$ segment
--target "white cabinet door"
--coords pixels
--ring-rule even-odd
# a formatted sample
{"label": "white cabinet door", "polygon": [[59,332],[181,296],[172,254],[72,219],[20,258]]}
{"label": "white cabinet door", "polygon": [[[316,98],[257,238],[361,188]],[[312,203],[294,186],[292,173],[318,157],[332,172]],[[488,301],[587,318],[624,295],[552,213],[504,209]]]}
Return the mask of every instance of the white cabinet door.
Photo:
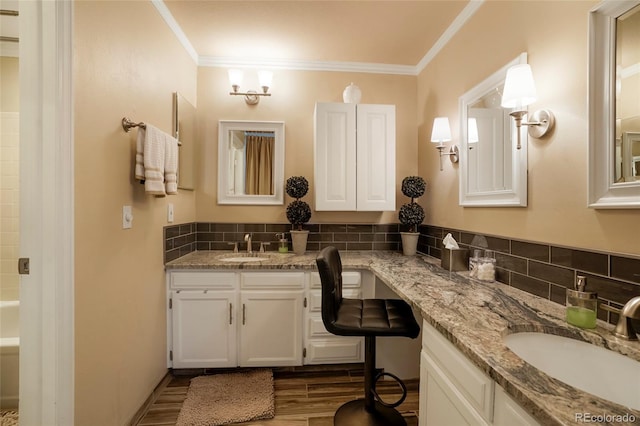
{"label": "white cabinet door", "polygon": [[315,209],[319,211],[325,210],[336,211],[356,211],[356,105],[341,103],[316,103],[314,126],[315,130],[314,149],[315,166],[314,171],[314,182],[316,198]]}
{"label": "white cabinet door", "polygon": [[241,297],[239,333],[240,339],[239,366],[281,366],[302,365],[303,290],[295,291],[241,291]]}
{"label": "white cabinet door", "polygon": [[395,105],[372,105],[362,104],[357,106],[357,144],[356,148],[357,156],[356,165],[357,175],[356,179],[357,183],[357,211],[392,211],[396,210],[395,195],[396,191],[395,184]]}
{"label": "white cabinet door", "polygon": [[467,401],[455,386],[449,380],[430,356],[423,351],[421,355],[420,375],[419,426],[440,426],[487,425],[487,423]]}
{"label": "white cabinet door", "polygon": [[316,198],[315,210],[351,211],[355,210],[374,211],[395,211],[395,105],[378,105],[331,103],[316,103],[314,125],[315,130],[314,147],[314,179]]}
{"label": "white cabinet door", "polygon": [[230,367],[236,366],[236,323],[235,310],[237,306],[237,291],[178,291],[171,294],[172,314],[172,332],[173,368],[197,368]]}
{"label": "white cabinet door", "polygon": [[495,399],[493,425],[498,426],[509,426],[513,425],[526,426],[536,426],[540,424],[505,392],[503,388],[497,385],[496,384],[495,395]]}

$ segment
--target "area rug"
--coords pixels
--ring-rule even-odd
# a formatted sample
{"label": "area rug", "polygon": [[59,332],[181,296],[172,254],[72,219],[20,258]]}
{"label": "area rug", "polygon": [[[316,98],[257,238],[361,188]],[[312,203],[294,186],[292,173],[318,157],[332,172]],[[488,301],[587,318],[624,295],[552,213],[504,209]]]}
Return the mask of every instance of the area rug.
{"label": "area rug", "polygon": [[187,395],[179,414],[176,426],[212,426],[243,422],[254,420],[273,418],[275,413],[273,374],[270,369],[256,369],[247,371],[196,377],[191,380]]}
{"label": "area rug", "polygon": [[18,426],[19,424],[19,416],[17,411],[11,410],[7,410],[9,411],[4,411],[0,412],[0,426]]}

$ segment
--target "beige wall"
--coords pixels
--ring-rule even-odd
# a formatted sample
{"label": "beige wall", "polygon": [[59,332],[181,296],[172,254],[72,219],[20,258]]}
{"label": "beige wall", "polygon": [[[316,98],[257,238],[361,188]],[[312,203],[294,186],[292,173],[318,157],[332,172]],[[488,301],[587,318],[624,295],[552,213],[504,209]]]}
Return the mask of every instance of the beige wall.
{"label": "beige wall", "polygon": [[16,267],[18,257],[19,231],[19,88],[19,80],[18,76],[19,64],[18,58],[12,57],[0,57],[0,300],[19,300],[19,278]]}
{"label": "beige wall", "polygon": [[[126,134],[119,124],[123,116],[150,123],[167,132],[172,130],[172,93],[179,90],[191,103],[196,104],[197,68],[150,2],[128,2],[124,8],[122,2],[94,1],[74,3],[75,183],[75,415],[76,425],[109,426],[127,424],[166,372],[166,339],[165,288],[163,262],[163,227],[166,223],[167,202],[175,204],[175,223],[194,221],[195,215],[194,192],[180,191],[179,195],[162,198],[144,195],[143,186],[133,179],[136,130]],[[132,205],[134,218],[132,229],[122,230],[122,205]]]}
{"label": "beige wall", "polygon": [[[596,210],[587,208],[588,98],[587,70],[588,66],[588,13],[597,1],[547,2],[540,8],[540,2],[516,1],[511,2],[489,1],[484,3],[463,29],[455,36],[418,77],[419,173],[428,180],[428,188],[424,202],[428,223],[440,226],[457,228],[496,235],[584,248],[634,254],[640,254],[640,228],[638,224],[638,210]],[[459,140],[458,98],[463,94],[523,51],[528,52],[538,91],[538,101],[528,109],[550,108],[556,116],[556,128],[549,138],[529,141],[529,203],[527,208],[463,208],[458,205],[459,166],[446,161],[444,171],[439,172],[437,152],[428,141],[434,116],[446,115],[450,118],[454,140]]]}
{"label": "beige wall", "polygon": [[[313,212],[315,202],[313,176],[314,172],[313,151],[313,117],[315,102],[342,102],[343,89],[353,81],[362,91],[362,103],[396,104],[396,174],[398,186],[403,177],[417,173],[417,135],[415,123],[416,111],[416,78],[412,76],[382,75],[378,74],[299,71],[274,70],[272,96],[261,100],[257,106],[248,106],[241,96],[228,96],[230,88],[226,69],[200,67],[198,77],[198,110],[201,145],[199,175],[197,186],[197,220],[202,221],[263,223],[268,222],[286,223],[285,209],[291,198],[285,195],[285,206],[217,206],[217,145],[219,120],[260,120],[285,122],[285,178],[296,175],[304,175],[310,181],[310,190],[303,200],[309,203],[312,209],[311,223],[347,222],[352,223],[397,223],[397,212]],[[257,82],[251,83],[251,76],[247,70],[246,89],[257,88]],[[398,206],[408,201],[398,190],[397,201]]]}

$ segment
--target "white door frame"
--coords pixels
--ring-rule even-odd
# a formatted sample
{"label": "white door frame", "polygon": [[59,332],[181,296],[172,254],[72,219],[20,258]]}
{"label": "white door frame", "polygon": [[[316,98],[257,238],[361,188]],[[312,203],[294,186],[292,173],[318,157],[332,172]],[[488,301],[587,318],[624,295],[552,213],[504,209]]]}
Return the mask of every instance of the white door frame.
{"label": "white door frame", "polygon": [[30,257],[30,275],[21,275],[20,284],[20,425],[72,425],[74,421],[74,250],[73,169],[72,20],[73,1],[36,0],[20,2],[20,244],[20,257]]}

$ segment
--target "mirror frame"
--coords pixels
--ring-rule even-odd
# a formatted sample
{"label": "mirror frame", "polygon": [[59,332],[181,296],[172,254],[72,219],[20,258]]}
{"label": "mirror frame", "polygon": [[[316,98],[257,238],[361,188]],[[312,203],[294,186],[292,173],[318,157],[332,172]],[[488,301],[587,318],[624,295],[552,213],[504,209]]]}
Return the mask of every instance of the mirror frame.
{"label": "mirror frame", "polygon": [[[285,141],[284,122],[272,121],[253,121],[231,120],[220,120],[218,132],[218,204],[255,205],[282,205],[284,201],[284,175]],[[228,141],[229,132],[234,130],[255,131],[265,131],[274,132],[275,136],[275,140],[274,155],[275,159],[274,170],[274,194],[270,195],[228,195],[224,189],[228,187],[227,180],[229,168],[228,161],[229,156]]]}
{"label": "mirror frame", "polygon": [[615,112],[615,54],[616,18],[639,4],[640,0],[627,0],[623,1],[610,1],[602,2],[590,11],[589,19],[589,151],[588,206],[592,208],[640,208],[640,181],[614,183]]}
{"label": "mirror frame", "polygon": [[[195,186],[195,166],[194,162],[197,125],[197,110],[180,92],[173,92],[173,136],[180,142],[180,147],[178,161],[177,180],[178,188],[186,190],[194,190]],[[187,136],[179,134],[180,124],[185,120],[193,123],[193,126]]]}
{"label": "mirror frame", "polygon": [[515,123],[511,126],[512,130],[511,138],[512,150],[512,189],[508,190],[486,191],[473,193],[468,190],[468,135],[467,122],[468,118],[467,107],[474,102],[505,81],[508,68],[514,65],[527,63],[527,52],[521,54],[463,95],[459,99],[460,133],[460,160],[459,205],[466,207],[526,207],[528,196],[527,191],[528,137],[526,125],[521,127],[522,148],[518,150],[514,141],[515,129]]}

